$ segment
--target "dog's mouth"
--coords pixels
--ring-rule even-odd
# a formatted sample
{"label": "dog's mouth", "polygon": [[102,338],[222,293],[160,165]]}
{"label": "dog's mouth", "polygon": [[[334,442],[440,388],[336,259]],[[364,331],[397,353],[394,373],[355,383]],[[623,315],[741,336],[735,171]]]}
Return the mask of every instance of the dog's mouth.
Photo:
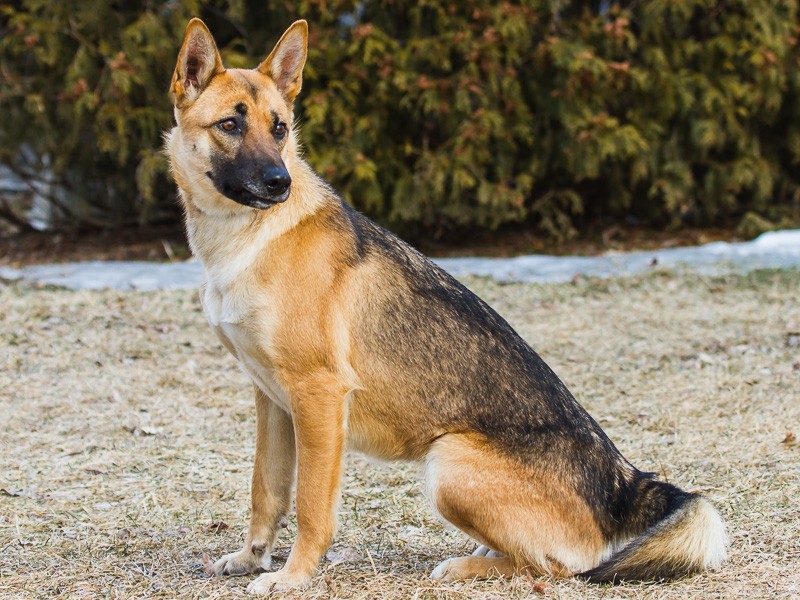
{"label": "dog's mouth", "polygon": [[230,199],[242,205],[257,209],[264,210],[286,201],[290,195],[291,185],[279,194],[271,194],[267,192],[255,192],[243,187],[233,185],[228,182],[221,182],[214,178],[211,172],[205,173],[213,183],[218,192]]}
{"label": "dog's mouth", "polygon": [[263,210],[284,202],[288,199],[291,187],[289,187],[282,193],[278,195],[261,196],[245,189],[233,189],[222,192],[228,198],[240,204],[250,207]]}

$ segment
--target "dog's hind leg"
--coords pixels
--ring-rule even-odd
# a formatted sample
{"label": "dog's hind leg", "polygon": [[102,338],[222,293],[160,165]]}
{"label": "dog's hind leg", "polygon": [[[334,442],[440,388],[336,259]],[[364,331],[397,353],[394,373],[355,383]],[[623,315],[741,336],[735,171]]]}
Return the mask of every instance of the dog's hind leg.
{"label": "dog's hind leg", "polygon": [[606,545],[589,507],[555,472],[542,472],[495,448],[484,437],[474,434],[446,434],[432,444],[427,456],[426,481],[429,496],[434,506],[445,519],[487,548],[478,548],[473,556],[450,559],[440,564],[430,575],[435,579],[451,580],[508,576],[517,573],[540,575],[569,576],[596,564]]}
{"label": "dog's hind leg", "polygon": [[291,502],[291,492],[294,479],[295,463],[295,441],[291,417],[254,385],[255,391],[257,429],[255,459],[252,480],[252,499],[250,523],[243,547],[238,551],[224,556],[213,564],[212,570],[215,575],[241,575],[268,570],[271,565],[271,552],[279,529],[285,525]]}

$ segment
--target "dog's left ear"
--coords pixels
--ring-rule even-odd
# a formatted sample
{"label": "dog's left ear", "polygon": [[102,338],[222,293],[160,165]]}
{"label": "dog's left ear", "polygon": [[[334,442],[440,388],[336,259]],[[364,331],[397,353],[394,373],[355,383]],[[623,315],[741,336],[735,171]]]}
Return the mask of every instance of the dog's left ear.
{"label": "dog's left ear", "polygon": [[306,60],[307,50],[308,28],[306,20],[298,20],[288,28],[268,57],[258,66],[257,70],[273,79],[279,91],[288,102],[291,104],[302,88],[302,71]]}
{"label": "dog's left ear", "polygon": [[178,106],[197,97],[206,87],[213,76],[218,73],[224,71],[223,64],[213,37],[204,23],[199,18],[193,18],[187,26],[183,43],[178,58],[170,90],[170,94],[175,105]]}

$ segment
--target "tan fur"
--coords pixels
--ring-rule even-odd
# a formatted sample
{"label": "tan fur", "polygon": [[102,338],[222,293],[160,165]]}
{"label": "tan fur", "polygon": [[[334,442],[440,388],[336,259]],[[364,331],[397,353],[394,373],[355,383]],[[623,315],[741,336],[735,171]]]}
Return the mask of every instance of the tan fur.
{"label": "tan fur", "polygon": [[469,556],[449,559],[439,565],[432,574],[433,579],[445,581],[451,581],[477,579],[484,579],[496,577],[511,577],[521,571],[513,566],[513,562],[507,557],[483,557]]}
{"label": "tan fur", "polygon": [[[165,138],[172,169],[184,208],[189,245],[205,269],[199,296],[210,325],[254,382],[257,420],[256,449],[252,488],[252,517],[243,549],[219,559],[212,569],[218,574],[242,574],[270,568],[270,553],[289,506],[296,465],[297,537],[285,566],[252,582],[248,591],[258,593],[304,586],[308,582],[334,534],[343,454],[346,445],[381,458],[425,461],[428,490],[435,508],[450,522],[495,552],[444,562],[432,575],[441,578],[472,578],[521,572],[567,576],[592,568],[609,554],[611,541],[601,531],[597,516],[579,491],[581,480],[532,456],[527,462],[472,426],[481,405],[461,405],[463,398],[442,395],[462,384],[462,366],[444,368],[454,351],[472,356],[484,351],[482,338],[459,333],[437,316],[415,311],[421,280],[457,295],[466,293],[417,254],[388,236],[369,243],[387,245],[383,251],[366,252],[339,199],[300,157],[291,104],[300,90],[307,38],[307,25],[301,20],[290,27],[267,59],[255,70],[224,69],[208,29],[197,19],[188,26],[171,87],[177,125]],[[256,157],[265,164],[284,164],[292,179],[289,198],[264,210],[235,202],[217,189],[226,169],[214,173],[216,163],[238,168],[241,156]],[[216,125],[228,116],[246,120],[241,134],[228,135]],[[610,454],[607,462],[628,482],[636,471],[623,459]],[[496,372],[503,373],[515,356],[496,348]],[[484,399],[498,414],[505,410],[503,397]],[[285,139],[276,134],[277,119],[289,127]],[[492,321],[492,315],[471,299],[471,307]],[[558,399],[563,392],[558,384],[548,383]],[[601,449],[599,433],[587,438]]]}
{"label": "tan fur", "polygon": [[[490,441],[474,435],[448,435],[438,438],[427,454],[426,487],[435,507],[445,519],[488,548],[509,557],[513,569],[539,575],[547,574],[565,576],[592,568],[605,544],[588,507],[568,488],[551,474],[523,467],[493,449]],[[463,563],[458,572],[463,572],[469,563],[479,570],[469,578],[480,576],[480,561],[472,560]],[[519,526],[528,523],[537,523],[536,529]]]}

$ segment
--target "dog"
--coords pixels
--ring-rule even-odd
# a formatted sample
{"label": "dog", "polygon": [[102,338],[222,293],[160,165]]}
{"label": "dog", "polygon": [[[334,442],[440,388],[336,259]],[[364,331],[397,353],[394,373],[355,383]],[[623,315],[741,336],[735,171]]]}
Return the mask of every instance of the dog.
{"label": "dog", "polygon": [[[307,586],[335,533],[343,455],[347,447],[384,460],[411,460],[424,464],[426,493],[438,514],[480,544],[473,556],[446,559],[431,574],[435,580],[452,580],[528,574],[584,578],[595,583],[670,578],[717,567],[725,559],[727,542],[723,519],[705,498],[660,481],[632,466],[535,351],[485,302],[414,249],[351,208],[300,157],[292,104],[300,91],[309,35],[305,20],[288,28],[267,58],[255,70],[225,69],[212,36],[202,21],[194,18],[187,27],[171,85],[176,125],[164,138],[183,209],[189,245],[205,269],[199,297],[210,325],[253,382],[257,424],[251,519],[243,548],[219,559],[211,568],[217,576],[263,572],[247,588],[252,594]],[[269,573],[276,535],[289,511],[294,488],[297,534],[284,568]]]}

